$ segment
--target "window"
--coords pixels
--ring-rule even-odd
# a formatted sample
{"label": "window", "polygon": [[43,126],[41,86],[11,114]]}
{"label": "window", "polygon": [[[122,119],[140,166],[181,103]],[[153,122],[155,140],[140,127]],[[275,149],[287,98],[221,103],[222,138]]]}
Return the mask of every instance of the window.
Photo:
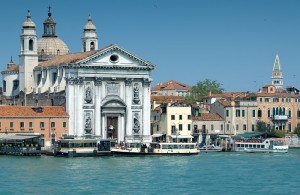
{"label": "window", "polygon": [[179,115],[179,120],[182,120],[182,115]]}
{"label": "window", "polygon": [[236,131],[240,130],[239,129],[239,125],[237,123],[236,125]]}
{"label": "window", "polygon": [[20,128],[24,128],[24,122],[20,122]]}
{"label": "window", "polygon": [[262,112],[259,108],[258,113],[258,117],[262,117]]}
{"label": "window", "polygon": [[291,118],[291,110],[289,109],[288,113],[288,117]]}
{"label": "window", "polygon": [[271,117],[270,109],[268,109],[268,117]]}
{"label": "window", "polygon": [[215,125],[211,124],[211,131],[214,131],[214,126]]}
{"label": "window", "polygon": [[65,122],[63,122],[63,128],[66,128],[67,127],[67,123]]}
{"label": "window", "polygon": [[242,117],[245,117],[245,110],[242,110]]}
{"label": "window", "polygon": [[191,120],[191,115],[188,115],[188,120]]}
{"label": "window", "polygon": [[172,134],[176,133],[176,128],[174,124],[173,126],[172,124],[171,129]]}
{"label": "window", "polygon": [[6,92],[6,82],[7,81],[3,80],[3,92]]}
{"label": "window", "polygon": [[220,128],[223,132],[223,124],[222,125],[221,123]]}
{"label": "window", "polygon": [[279,102],[279,98],[273,98],[273,102]]}
{"label": "window", "polygon": [[0,129],[1,127],[1,121],[0,123]]}
{"label": "window", "polygon": [[247,125],[245,124],[243,124],[243,130],[246,131],[247,129]]}
{"label": "window", "polygon": [[270,100],[270,98],[265,98],[265,102],[269,102]]}
{"label": "window", "polygon": [[226,131],[229,131],[229,124],[226,124]]}
{"label": "window", "polygon": [[262,98],[260,98],[260,102],[262,102]]}
{"label": "window", "polygon": [[51,122],[51,128],[55,128],[55,122]]}
{"label": "window", "polygon": [[291,132],[292,131],[292,127],[290,122],[288,125],[288,131]]}
{"label": "window", "polygon": [[14,122],[10,122],[10,128],[14,128]]}
{"label": "window", "polygon": [[240,117],[240,110],[236,110],[236,117]]}
{"label": "window", "polygon": [[255,114],[255,110],[252,110],[252,116],[255,117],[256,115]]}
{"label": "window", "polygon": [[44,123],[45,122],[40,122],[40,128],[43,129],[45,128]]}
{"label": "window", "polygon": [[14,80],[13,83],[13,90],[14,90],[18,89],[19,85],[19,80]]}
{"label": "window", "polygon": [[171,120],[175,120],[175,115],[171,115]]}
{"label": "window", "polygon": [[29,51],[33,51],[33,40],[29,40]]}
{"label": "window", "polygon": [[229,110],[226,110],[226,117],[229,117]]}
{"label": "window", "polygon": [[299,119],[300,115],[300,110],[298,108],[297,112],[297,116]]}
{"label": "window", "polygon": [[255,126],[256,125],[252,124],[252,131],[255,131]]}
{"label": "window", "polygon": [[156,130],[159,131],[159,125],[157,125]]}
{"label": "window", "polygon": [[33,122],[29,122],[29,128],[33,128]]}
{"label": "window", "polygon": [[52,75],[52,85],[54,85],[57,79],[57,73],[55,71]]}
{"label": "window", "polygon": [[191,125],[189,123],[188,125],[188,131],[192,130],[191,129]]}
{"label": "window", "polygon": [[182,124],[179,124],[179,129],[181,132],[182,128]]}

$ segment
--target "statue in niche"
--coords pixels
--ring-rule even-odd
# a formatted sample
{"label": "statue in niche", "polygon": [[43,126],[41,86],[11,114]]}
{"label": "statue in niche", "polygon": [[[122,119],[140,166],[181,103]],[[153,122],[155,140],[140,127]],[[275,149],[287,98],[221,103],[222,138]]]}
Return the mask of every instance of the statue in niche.
{"label": "statue in niche", "polygon": [[86,118],[85,123],[85,130],[87,134],[90,134],[92,130],[91,119],[90,115],[89,114]]}
{"label": "statue in niche", "polygon": [[140,125],[138,113],[136,113],[134,114],[133,129],[134,133],[137,133],[135,134],[139,133],[140,129]]}
{"label": "statue in niche", "polygon": [[133,90],[134,93],[132,94],[134,94],[133,99],[133,103],[135,104],[139,104],[140,102],[139,95],[139,91],[138,84],[135,84]]}
{"label": "statue in niche", "polygon": [[92,94],[90,86],[88,86],[85,92],[85,99],[84,99],[86,103],[91,103],[92,101],[92,96],[91,92]]}

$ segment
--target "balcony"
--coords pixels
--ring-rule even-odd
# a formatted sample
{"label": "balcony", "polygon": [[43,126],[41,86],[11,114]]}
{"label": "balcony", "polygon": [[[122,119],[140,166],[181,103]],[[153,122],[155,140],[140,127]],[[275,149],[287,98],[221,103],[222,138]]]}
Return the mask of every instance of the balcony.
{"label": "balcony", "polygon": [[272,119],[275,121],[287,121],[288,120],[288,116],[286,115],[273,115]]}

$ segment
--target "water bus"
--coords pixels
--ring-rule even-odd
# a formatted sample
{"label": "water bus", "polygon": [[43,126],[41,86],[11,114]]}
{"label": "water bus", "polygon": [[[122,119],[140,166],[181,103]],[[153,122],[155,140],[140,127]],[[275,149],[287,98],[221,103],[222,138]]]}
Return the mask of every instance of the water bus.
{"label": "water bus", "polygon": [[88,138],[63,138],[65,139],[60,139],[55,145],[54,156],[78,157],[96,156],[100,156],[111,155],[111,147],[114,147],[115,141],[115,140],[110,139]]}
{"label": "water bus", "polygon": [[199,151],[208,152],[219,152],[223,151],[223,148],[219,146],[216,146],[212,144],[213,145],[205,145],[199,148],[201,150]]}
{"label": "water bus", "polygon": [[200,151],[198,148],[196,143],[158,143],[154,142],[152,143],[147,144],[139,143],[131,143],[121,144],[121,146],[114,148],[111,149],[111,150],[113,154],[134,155],[195,155],[200,153]]}
{"label": "water bus", "polygon": [[271,139],[257,139],[251,138],[253,139],[246,139],[236,140],[234,144],[234,150],[240,152],[259,153],[257,152],[272,153],[287,153],[288,151],[288,145],[284,145],[282,141],[281,140]]}

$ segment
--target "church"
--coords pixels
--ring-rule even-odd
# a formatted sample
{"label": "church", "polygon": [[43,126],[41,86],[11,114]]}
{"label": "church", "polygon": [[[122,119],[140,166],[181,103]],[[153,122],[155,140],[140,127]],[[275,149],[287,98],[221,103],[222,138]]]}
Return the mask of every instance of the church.
{"label": "church", "polygon": [[114,138],[119,141],[134,142],[138,141],[151,142],[152,138],[150,132],[150,88],[151,80],[150,75],[155,65],[114,44],[98,49],[98,40],[96,28],[90,16],[83,30],[83,35],[81,39],[82,45],[82,51],[77,53],[70,53],[68,46],[56,35],[56,23],[52,16],[51,9],[49,6],[48,16],[44,22],[44,32],[41,38],[37,39],[36,26],[32,20],[30,11],[28,11],[27,17],[23,24],[20,39],[20,45],[19,64],[15,64],[12,60],[7,64],[7,69],[1,72],[3,81],[3,94],[6,99],[2,104],[35,105],[63,105],[69,115],[69,135],[73,135],[79,137],[90,135],[103,138]]}

